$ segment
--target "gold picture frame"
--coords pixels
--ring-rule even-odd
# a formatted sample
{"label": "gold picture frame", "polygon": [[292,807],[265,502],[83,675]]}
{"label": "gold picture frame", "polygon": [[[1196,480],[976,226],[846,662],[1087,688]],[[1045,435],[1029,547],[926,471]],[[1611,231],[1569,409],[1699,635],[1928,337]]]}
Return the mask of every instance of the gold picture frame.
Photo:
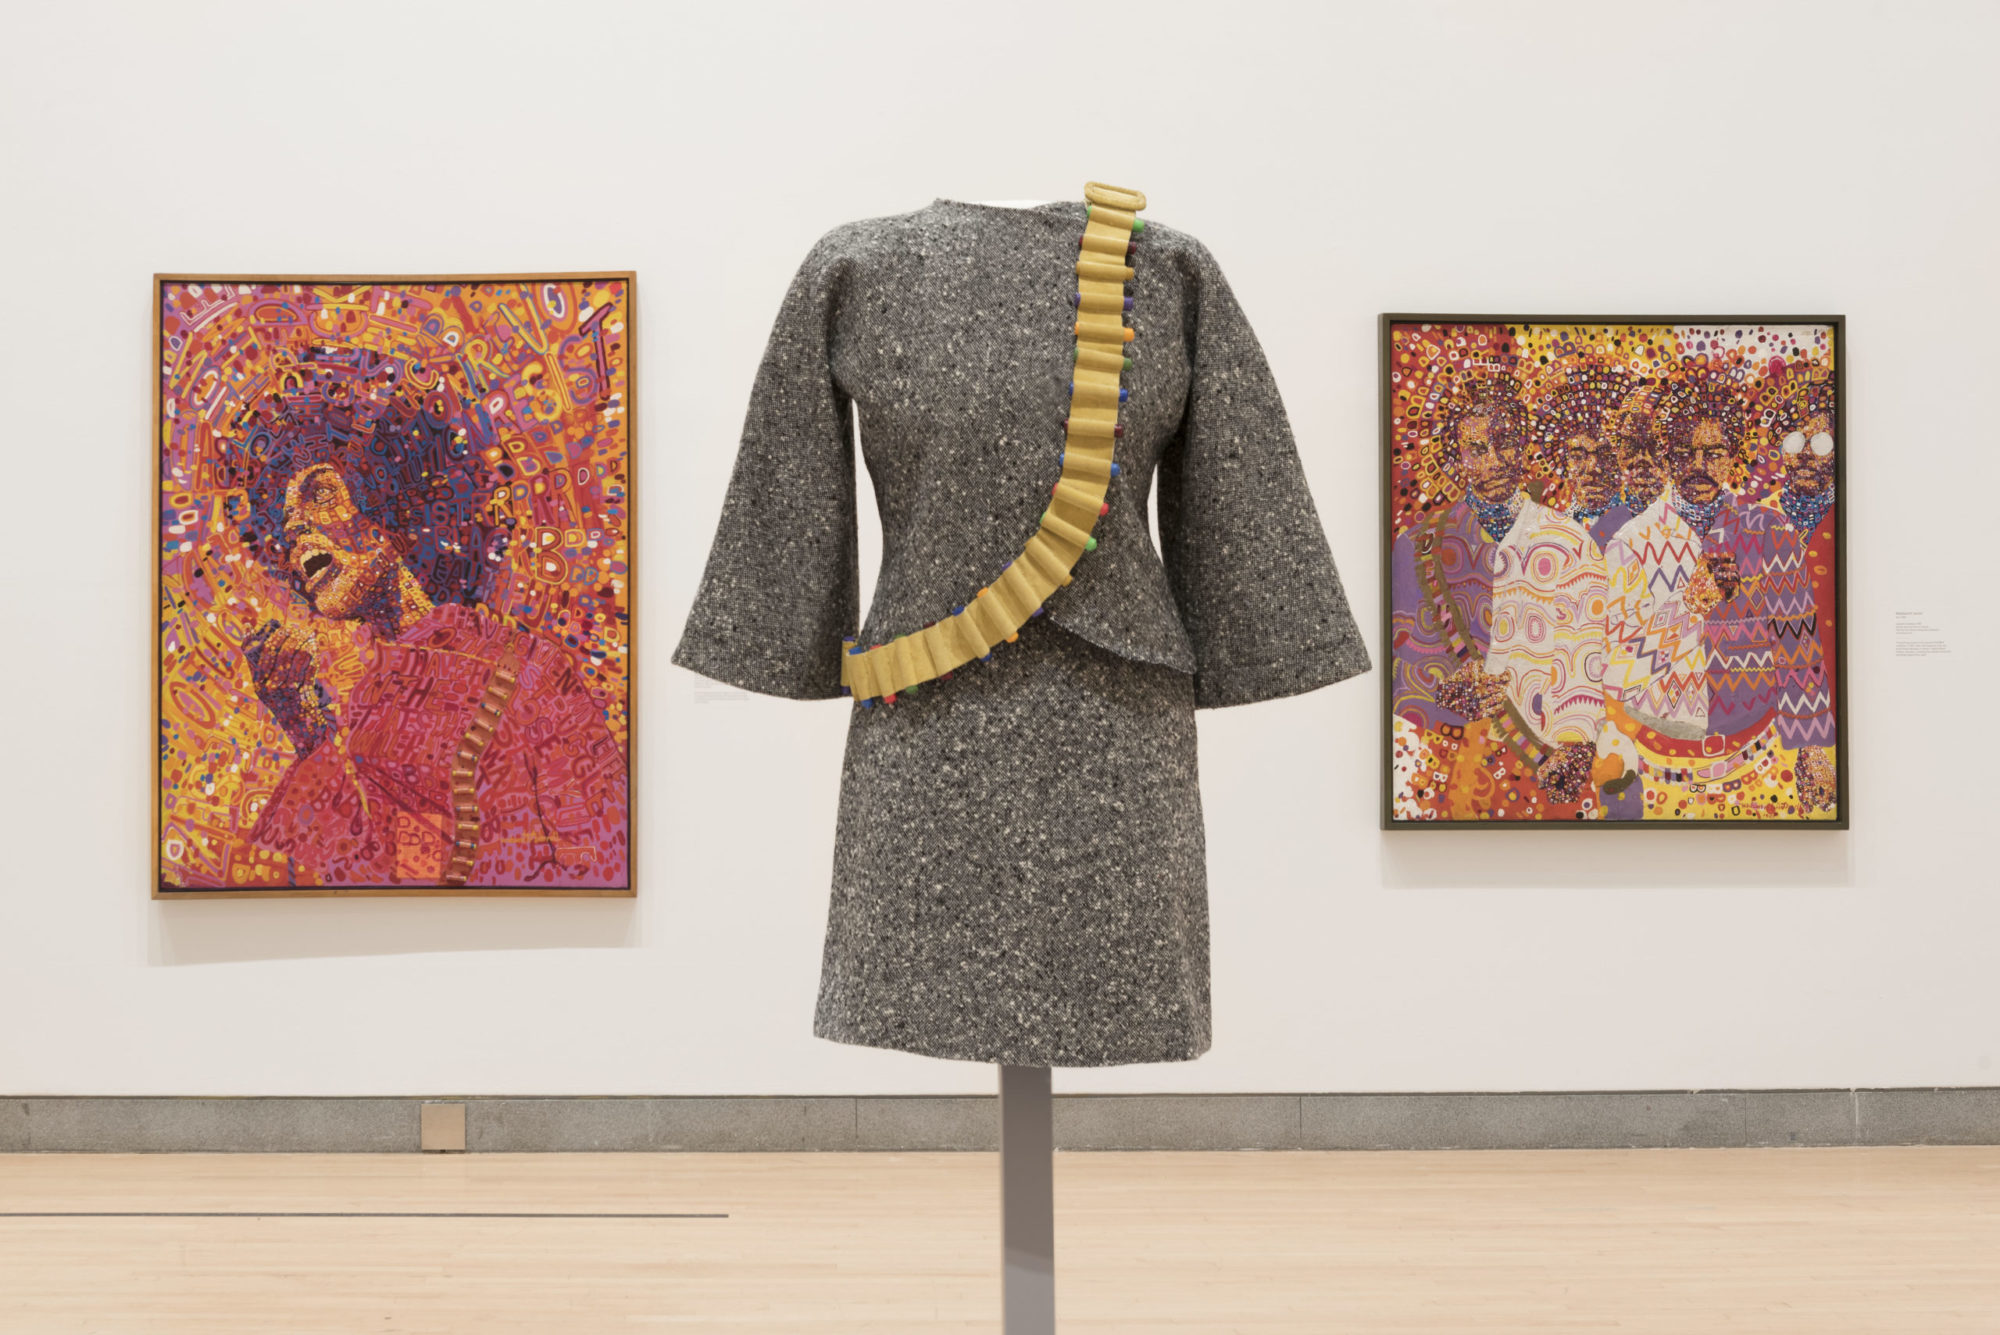
{"label": "gold picture frame", "polygon": [[[154,564],[154,900],[382,896],[606,898],[636,895],[633,738],[636,675],[637,287],[631,269],[490,274],[155,274],[153,278],[153,496],[162,542]],[[292,543],[305,502],[275,490],[287,474],[344,472],[314,456],[332,456],[361,477],[343,514],[379,541],[371,556],[434,614],[412,626],[439,671],[412,687],[419,704],[385,704],[418,652],[357,629],[347,638],[364,646],[347,661],[315,635],[312,662],[357,674],[343,696],[318,676],[300,686],[307,723],[294,716],[289,688],[249,669],[275,637],[267,633],[290,580],[293,609],[303,596],[289,562],[256,561],[247,543]],[[292,774],[302,755],[281,728],[285,721],[331,740],[304,753],[322,773],[310,782]],[[206,295],[197,327],[169,314],[169,296]],[[484,583],[528,592],[490,608],[474,596]],[[199,375],[185,363],[191,337],[210,339]],[[170,453],[196,436],[216,447],[198,460]],[[390,735],[413,740],[407,753],[374,754]],[[488,793],[506,777],[529,790],[525,809],[518,792]],[[309,602],[312,630],[335,624]],[[337,835],[316,839],[315,818]]]}

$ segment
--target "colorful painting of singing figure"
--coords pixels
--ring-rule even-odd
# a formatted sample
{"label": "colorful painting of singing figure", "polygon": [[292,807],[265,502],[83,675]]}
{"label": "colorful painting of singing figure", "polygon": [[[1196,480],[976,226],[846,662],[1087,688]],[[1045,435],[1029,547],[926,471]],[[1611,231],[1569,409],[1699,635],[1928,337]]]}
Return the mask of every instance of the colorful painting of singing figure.
{"label": "colorful painting of singing figure", "polygon": [[1845,827],[1840,624],[1841,320],[1622,323],[1384,318],[1386,614],[1388,654],[1385,824],[1391,828],[1479,822],[1623,822],[1687,828],[1720,822]]}
{"label": "colorful painting of singing figure", "polygon": [[631,275],[458,280],[158,279],[158,893],[629,893]]}

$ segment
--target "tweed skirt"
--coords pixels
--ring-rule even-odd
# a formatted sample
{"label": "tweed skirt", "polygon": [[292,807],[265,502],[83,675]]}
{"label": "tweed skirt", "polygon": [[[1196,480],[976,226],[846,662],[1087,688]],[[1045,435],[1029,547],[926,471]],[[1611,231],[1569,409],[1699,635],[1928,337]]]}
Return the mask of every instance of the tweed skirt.
{"label": "tweed skirt", "polygon": [[825,1039],[945,1058],[1035,1066],[1088,1066],[1192,1060],[1210,1043],[1208,916],[1192,678],[1104,651],[1042,618],[1022,629],[1019,641],[896,703],[854,711],[843,774],[832,893],[814,1032]]}

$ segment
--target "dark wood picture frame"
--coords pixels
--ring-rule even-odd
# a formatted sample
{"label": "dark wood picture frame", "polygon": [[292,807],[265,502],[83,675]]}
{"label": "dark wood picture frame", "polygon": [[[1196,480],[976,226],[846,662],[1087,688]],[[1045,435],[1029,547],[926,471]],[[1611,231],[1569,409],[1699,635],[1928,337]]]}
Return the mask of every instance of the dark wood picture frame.
{"label": "dark wood picture frame", "polygon": [[614,887],[355,885],[228,889],[202,887],[181,889],[164,884],[160,868],[164,835],[164,767],[156,733],[162,716],[164,634],[158,617],[164,585],[159,551],[152,555],[152,629],[150,767],[154,775],[149,880],[154,901],[390,897],[595,899],[636,897],[638,882],[638,824],[639,776],[636,758],[638,677],[640,657],[638,603],[638,531],[632,516],[637,511],[639,435],[638,395],[639,359],[637,274],[628,268],[595,270],[460,274],[266,274],[154,273],[150,288],[152,300],[150,343],[151,415],[149,423],[152,486],[148,524],[159,525],[163,475],[163,296],[168,284],[415,285],[614,281],[625,284],[626,401],[624,410],[627,524],[626,605],[633,613],[627,627],[627,739],[624,752],[627,785],[626,884]]}
{"label": "dark wood picture frame", "polygon": [[[1852,757],[1848,717],[1847,630],[1848,499],[1845,481],[1848,421],[1846,320],[1840,315],[1564,315],[1391,313],[1378,317],[1378,368],[1381,630],[1383,647],[1380,749],[1380,828],[1385,831],[1436,830],[1540,830],[1559,829],[1682,830],[1745,829],[1843,831],[1850,829]],[[1411,324],[1538,326],[1823,326],[1830,329],[1833,349],[1834,419],[1834,659],[1830,667],[1838,758],[1835,770],[1836,811],[1830,819],[1546,820],[1413,820],[1396,818],[1394,761],[1395,643],[1394,635],[1395,461],[1393,334],[1396,326]]]}

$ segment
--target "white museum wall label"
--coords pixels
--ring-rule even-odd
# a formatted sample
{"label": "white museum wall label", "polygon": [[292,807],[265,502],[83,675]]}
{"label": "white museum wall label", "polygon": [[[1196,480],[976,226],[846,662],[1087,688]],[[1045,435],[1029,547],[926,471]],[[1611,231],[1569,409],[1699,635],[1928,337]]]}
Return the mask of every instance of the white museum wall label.
{"label": "white museum wall label", "polygon": [[1926,658],[1951,656],[1952,652],[1948,638],[1934,616],[1922,611],[1895,611],[1895,653],[1897,658]]}

